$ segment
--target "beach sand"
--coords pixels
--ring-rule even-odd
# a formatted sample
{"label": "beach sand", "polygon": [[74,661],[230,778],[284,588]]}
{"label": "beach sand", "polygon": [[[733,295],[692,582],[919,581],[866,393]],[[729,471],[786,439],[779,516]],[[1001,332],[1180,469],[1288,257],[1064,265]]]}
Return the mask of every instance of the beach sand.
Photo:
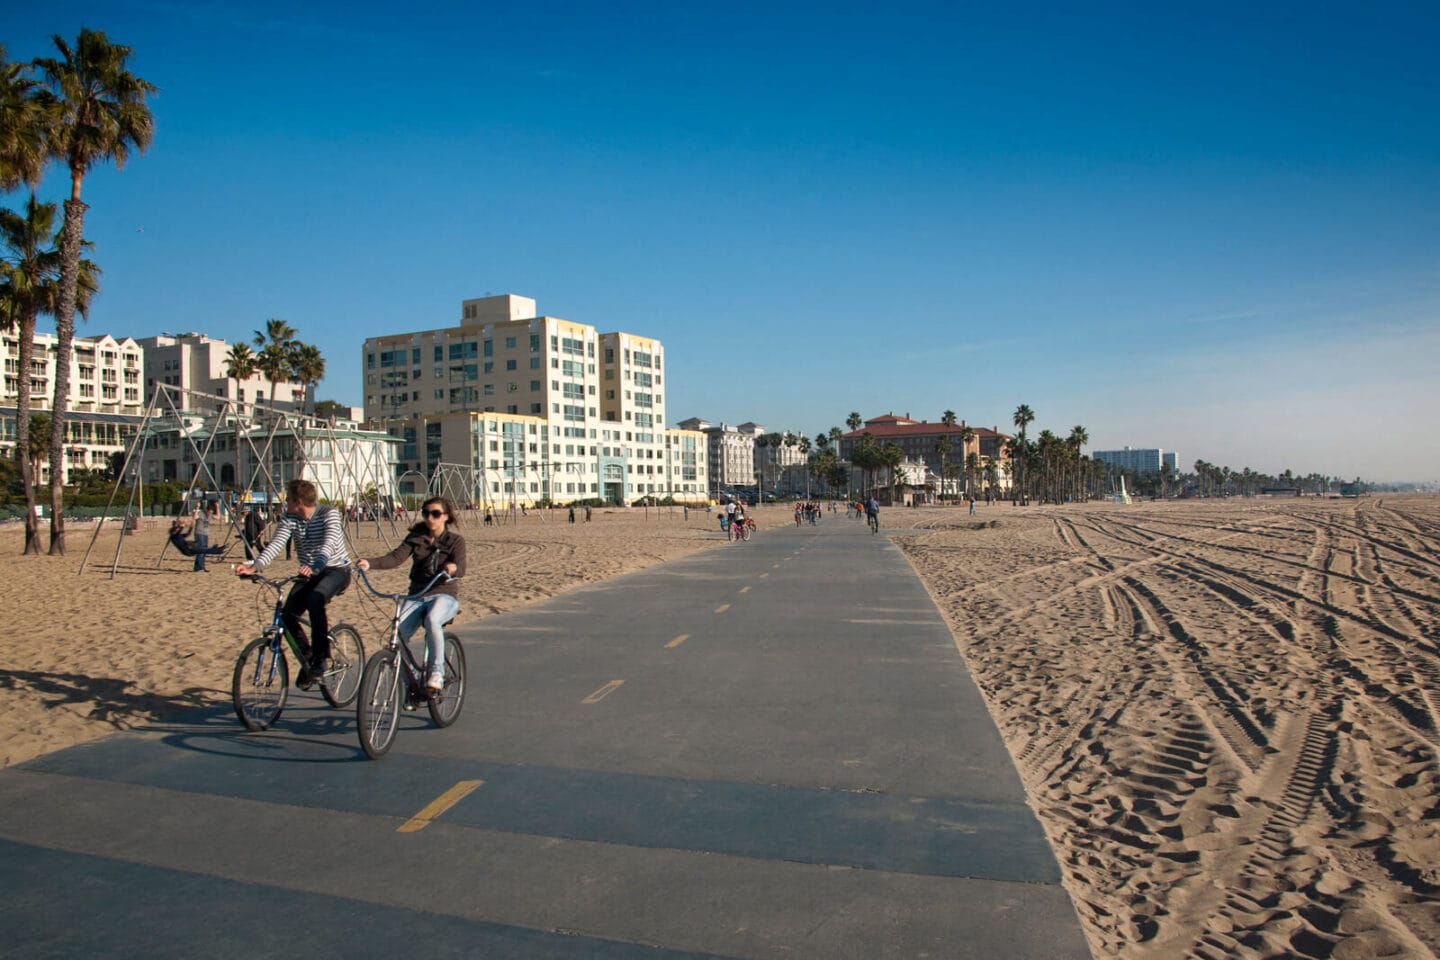
{"label": "beach sand", "polygon": [[[1358,500],[1211,500],[1151,504],[957,508],[883,511],[885,525],[926,583],[985,697],[1056,853],[1093,951],[1098,957],[1435,957],[1440,939],[1440,497],[1390,496]],[[0,590],[11,624],[0,643],[0,766],[204,704],[225,703],[236,652],[269,616],[271,600],[227,571],[196,575],[172,550],[162,561],[163,528],[123,536],[107,524],[83,574],[76,576],[94,527],[73,523],[66,558],[20,558],[20,531],[0,531],[0,553],[10,549]],[[596,510],[591,524],[534,516],[494,528],[467,525],[471,574],[462,584],[462,623],[721,544],[715,522],[698,512]],[[334,619],[356,621],[367,638],[381,632],[384,617],[356,586],[335,602]],[[359,552],[372,556],[387,549],[374,523],[360,529]],[[757,511],[761,530],[790,522],[783,506]],[[122,539],[120,573],[109,578]]]}

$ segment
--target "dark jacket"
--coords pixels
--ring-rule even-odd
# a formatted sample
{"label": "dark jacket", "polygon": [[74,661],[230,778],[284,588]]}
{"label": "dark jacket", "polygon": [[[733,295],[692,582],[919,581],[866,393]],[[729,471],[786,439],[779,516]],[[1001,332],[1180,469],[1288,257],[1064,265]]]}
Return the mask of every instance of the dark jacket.
{"label": "dark jacket", "polygon": [[[411,530],[403,542],[387,555],[367,560],[372,569],[391,569],[397,567],[408,558],[413,559],[408,593],[414,594],[422,590],[447,563],[454,563],[457,568],[455,577],[464,576],[466,569],[466,554],[464,537],[448,529],[432,543],[422,523]],[[444,593],[459,598],[457,584],[452,580],[437,584],[429,593]]]}

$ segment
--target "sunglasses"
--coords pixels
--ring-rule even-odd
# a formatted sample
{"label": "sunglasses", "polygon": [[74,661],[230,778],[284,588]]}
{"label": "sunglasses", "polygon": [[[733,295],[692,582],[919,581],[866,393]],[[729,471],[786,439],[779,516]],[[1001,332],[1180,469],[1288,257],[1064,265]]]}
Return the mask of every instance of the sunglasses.
{"label": "sunglasses", "polygon": [[439,518],[447,516],[445,510],[432,509],[430,510],[424,510],[423,515],[427,517]]}

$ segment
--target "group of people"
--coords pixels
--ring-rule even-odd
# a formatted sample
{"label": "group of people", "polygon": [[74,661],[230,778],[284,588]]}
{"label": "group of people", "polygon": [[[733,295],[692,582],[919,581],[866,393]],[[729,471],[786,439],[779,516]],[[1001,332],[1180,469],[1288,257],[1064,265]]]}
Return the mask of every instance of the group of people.
{"label": "group of people", "polygon": [[[352,560],[344,538],[344,518],[336,507],[319,504],[316,484],[306,480],[293,480],[287,485],[284,511],[265,547],[249,562],[235,566],[235,574],[246,577],[263,571],[278,558],[281,550],[293,545],[302,580],[293,586],[281,610],[285,626],[310,656],[297,678],[297,686],[307,690],[324,676],[330,665],[328,603],[349,588]],[[458,511],[448,498],[432,497],[422,505],[420,518],[397,547],[385,555],[352,562],[358,570],[390,569],[411,561],[409,594],[422,594],[401,609],[400,632],[405,641],[423,624],[426,631],[426,689],[437,695],[444,687],[444,626],[459,610],[458,588],[454,581],[466,573],[465,539],[457,531]],[[310,630],[308,641],[301,617],[308,614]],[[435,581],[441,571],[449,576]]]}
{"label": "group of people", "polygon": [[813,525],[818,523],[822,516],[823,508],[821,503],[814,501],[796,502],[794,510],[794,521],[797,526],[801,525],[803,520]]}
{"label": "group of people", "polygon": [[742,539],[745,526],[752,532],[755,528],[754,520],[748,517],[744,502],[731,500],[720,509],[720,524],[722,531],[727,533],[727,537],[734,542]]}

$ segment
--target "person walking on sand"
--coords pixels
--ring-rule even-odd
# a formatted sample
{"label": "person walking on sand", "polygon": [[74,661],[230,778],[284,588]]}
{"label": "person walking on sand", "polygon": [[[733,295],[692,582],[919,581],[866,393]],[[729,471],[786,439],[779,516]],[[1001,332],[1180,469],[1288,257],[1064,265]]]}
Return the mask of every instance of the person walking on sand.
{"label": "person walking on sand", "polygon": [[465,574],[466,554],[464,538],[454,529],[458,524],[457,511],[448,499],[437,497],[426,500],[421,509],[421,521],[414,525],[399,546],[385,556],[358,560],[356,566],[361,570],[395,568],[407,559],[412,560],[408,592],[412,595],[426,589],[441,571],[452,579],[436,582],[420,600],[407,601],[400,611],[399,631],[403,641],[408,641],[423,622],[426,633],[426,690],[432,692],[442,691],[444,683],[444,624],[453,619],[459,610],[458,585],[453,581]]}

